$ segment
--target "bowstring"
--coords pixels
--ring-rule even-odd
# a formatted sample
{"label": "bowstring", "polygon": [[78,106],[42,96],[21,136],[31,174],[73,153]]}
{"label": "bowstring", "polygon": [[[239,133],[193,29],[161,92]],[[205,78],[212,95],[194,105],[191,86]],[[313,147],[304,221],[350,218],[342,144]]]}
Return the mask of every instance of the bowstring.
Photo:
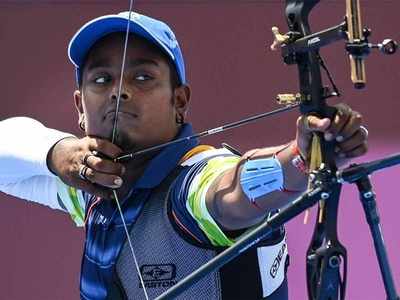
{"label": "bowstring", "polygon": [[[120,78],[117,99],[116,104],[116,108],[114,117],[114,121],[112,133],[112,138],[111,142],[113,143],[115,142],[118,126],[118,116],[120,105],[121,94],[122,90],[124,75],[126,58],[128,42],[129,38],[130,26],[130,22],[132,14],[133,8],[133,4],[134,0],[130,0],[129,3],[128,19],[127,24],[123,51]],[[114,188],[113,193],[114,197],[123,225],[128,243],[131,253],[143,290],[146,300],[149,300],[148,294],[144,282],[143,277],[141,273],[137,258],[135,254],[130,236],[123,213],[120,205],[119,198],[115,189]]]}

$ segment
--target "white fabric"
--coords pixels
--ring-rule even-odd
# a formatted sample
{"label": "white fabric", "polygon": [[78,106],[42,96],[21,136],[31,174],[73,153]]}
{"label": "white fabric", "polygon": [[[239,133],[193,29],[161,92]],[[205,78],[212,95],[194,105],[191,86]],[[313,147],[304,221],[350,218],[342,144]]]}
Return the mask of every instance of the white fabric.
{"label": "white fabric", "polygon": [[181,165],[182,166],[191,166],[198,162],[211,157],[221,155],[232,155],[232,152],[225,148],[220,148],[216,149],[212,149],[204,151],[201,152],[194,155],[188,159],[184,161]]}
{"label": "white fabric", "polygon": [[57,180],[59,180],[47,167],[46,160],[48,152],[55,143],[64,138],[72,136],[71,134],[48,128],[36,120],[26,117],[14,117],[0,122],[0,191],[21,198],[49,206],[55,209],[62,209],[58,203],[57,198]]}
{"label": "white fabric", "polygon": [[285,265],[288,252],[286,240],[286,236],[281,242],[275,245],[266,246],[258,247],[257,252],[263,292],[263,297],[267,297],[280,287],[284,280],[285,276]]}

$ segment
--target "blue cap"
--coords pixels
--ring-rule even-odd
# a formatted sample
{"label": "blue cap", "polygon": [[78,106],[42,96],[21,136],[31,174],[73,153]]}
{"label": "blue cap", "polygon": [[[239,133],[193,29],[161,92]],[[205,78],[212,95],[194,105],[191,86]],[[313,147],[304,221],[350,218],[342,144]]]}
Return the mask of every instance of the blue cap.
{"label": "blue cap", "polygon": [[87,54],[93,45],[101,38],[111,33],[118,32],[126,32],[127,28],[127,20],[131,22],[129,26],[129,31],[142,37],[161,49],[171,60],[175,67],[179,77],[181,85],[186,83],[184,60],[177,40],[172,30],[166,23],[144,15],[134,12],[122,12],[117,14],[101,16],[88,22],[79,29],[70,41],[68,49],[68,54],[71,61],[76,67],[77,80],[79,81],[81,74],[81,70]]}

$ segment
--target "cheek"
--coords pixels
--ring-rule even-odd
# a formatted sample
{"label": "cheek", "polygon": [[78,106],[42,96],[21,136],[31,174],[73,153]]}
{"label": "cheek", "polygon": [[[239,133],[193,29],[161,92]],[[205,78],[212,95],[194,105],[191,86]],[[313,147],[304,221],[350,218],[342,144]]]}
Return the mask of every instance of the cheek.
{"label": "cheek", "polygon": [[138,99],[140,99],[141,109],[144,117],[148,120],[154,122],[158,122],[163,123],[167,121],[173,117],[174,112],[174,108],[172,98],[172,92],[169,86],[166,86],[155,90],[151,93],[147,93],[146,95],[138,96]]}
{"label": "cheek", "polygon": [[147,110],[145,115],[148,117],[146,117],[150,122],[151,123],[156,124],[161,127],[160,128],[160,129],[164,127],[166,129],[170,127],[170,125],[174,123],[175,117],[174,111],[174,107],[170,98],[166,98],[161,101],[155,102],[150,105],[146,108]]}
{"label": "cheek", "polygon": [[93,99],[89,97],[87,97],[83,103],[83,107],[85,115],[87,125],[91,127],[95,126],[99,126],[103,123],[106,105],[106,101],[102,101],[98,99]]}

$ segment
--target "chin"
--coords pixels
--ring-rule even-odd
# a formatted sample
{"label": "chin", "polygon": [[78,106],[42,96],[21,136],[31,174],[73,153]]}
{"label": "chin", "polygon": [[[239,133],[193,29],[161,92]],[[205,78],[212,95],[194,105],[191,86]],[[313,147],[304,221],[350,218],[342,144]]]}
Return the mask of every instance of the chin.
{"label": "chin", "polygon": [[122,131],[118,132],[117,133],[115,140],[115,144],[119,147],[124,151],[133,151],[137,150],[137,143],[135,139],[134,139],[125,132],[124,131],[120,132]]}

